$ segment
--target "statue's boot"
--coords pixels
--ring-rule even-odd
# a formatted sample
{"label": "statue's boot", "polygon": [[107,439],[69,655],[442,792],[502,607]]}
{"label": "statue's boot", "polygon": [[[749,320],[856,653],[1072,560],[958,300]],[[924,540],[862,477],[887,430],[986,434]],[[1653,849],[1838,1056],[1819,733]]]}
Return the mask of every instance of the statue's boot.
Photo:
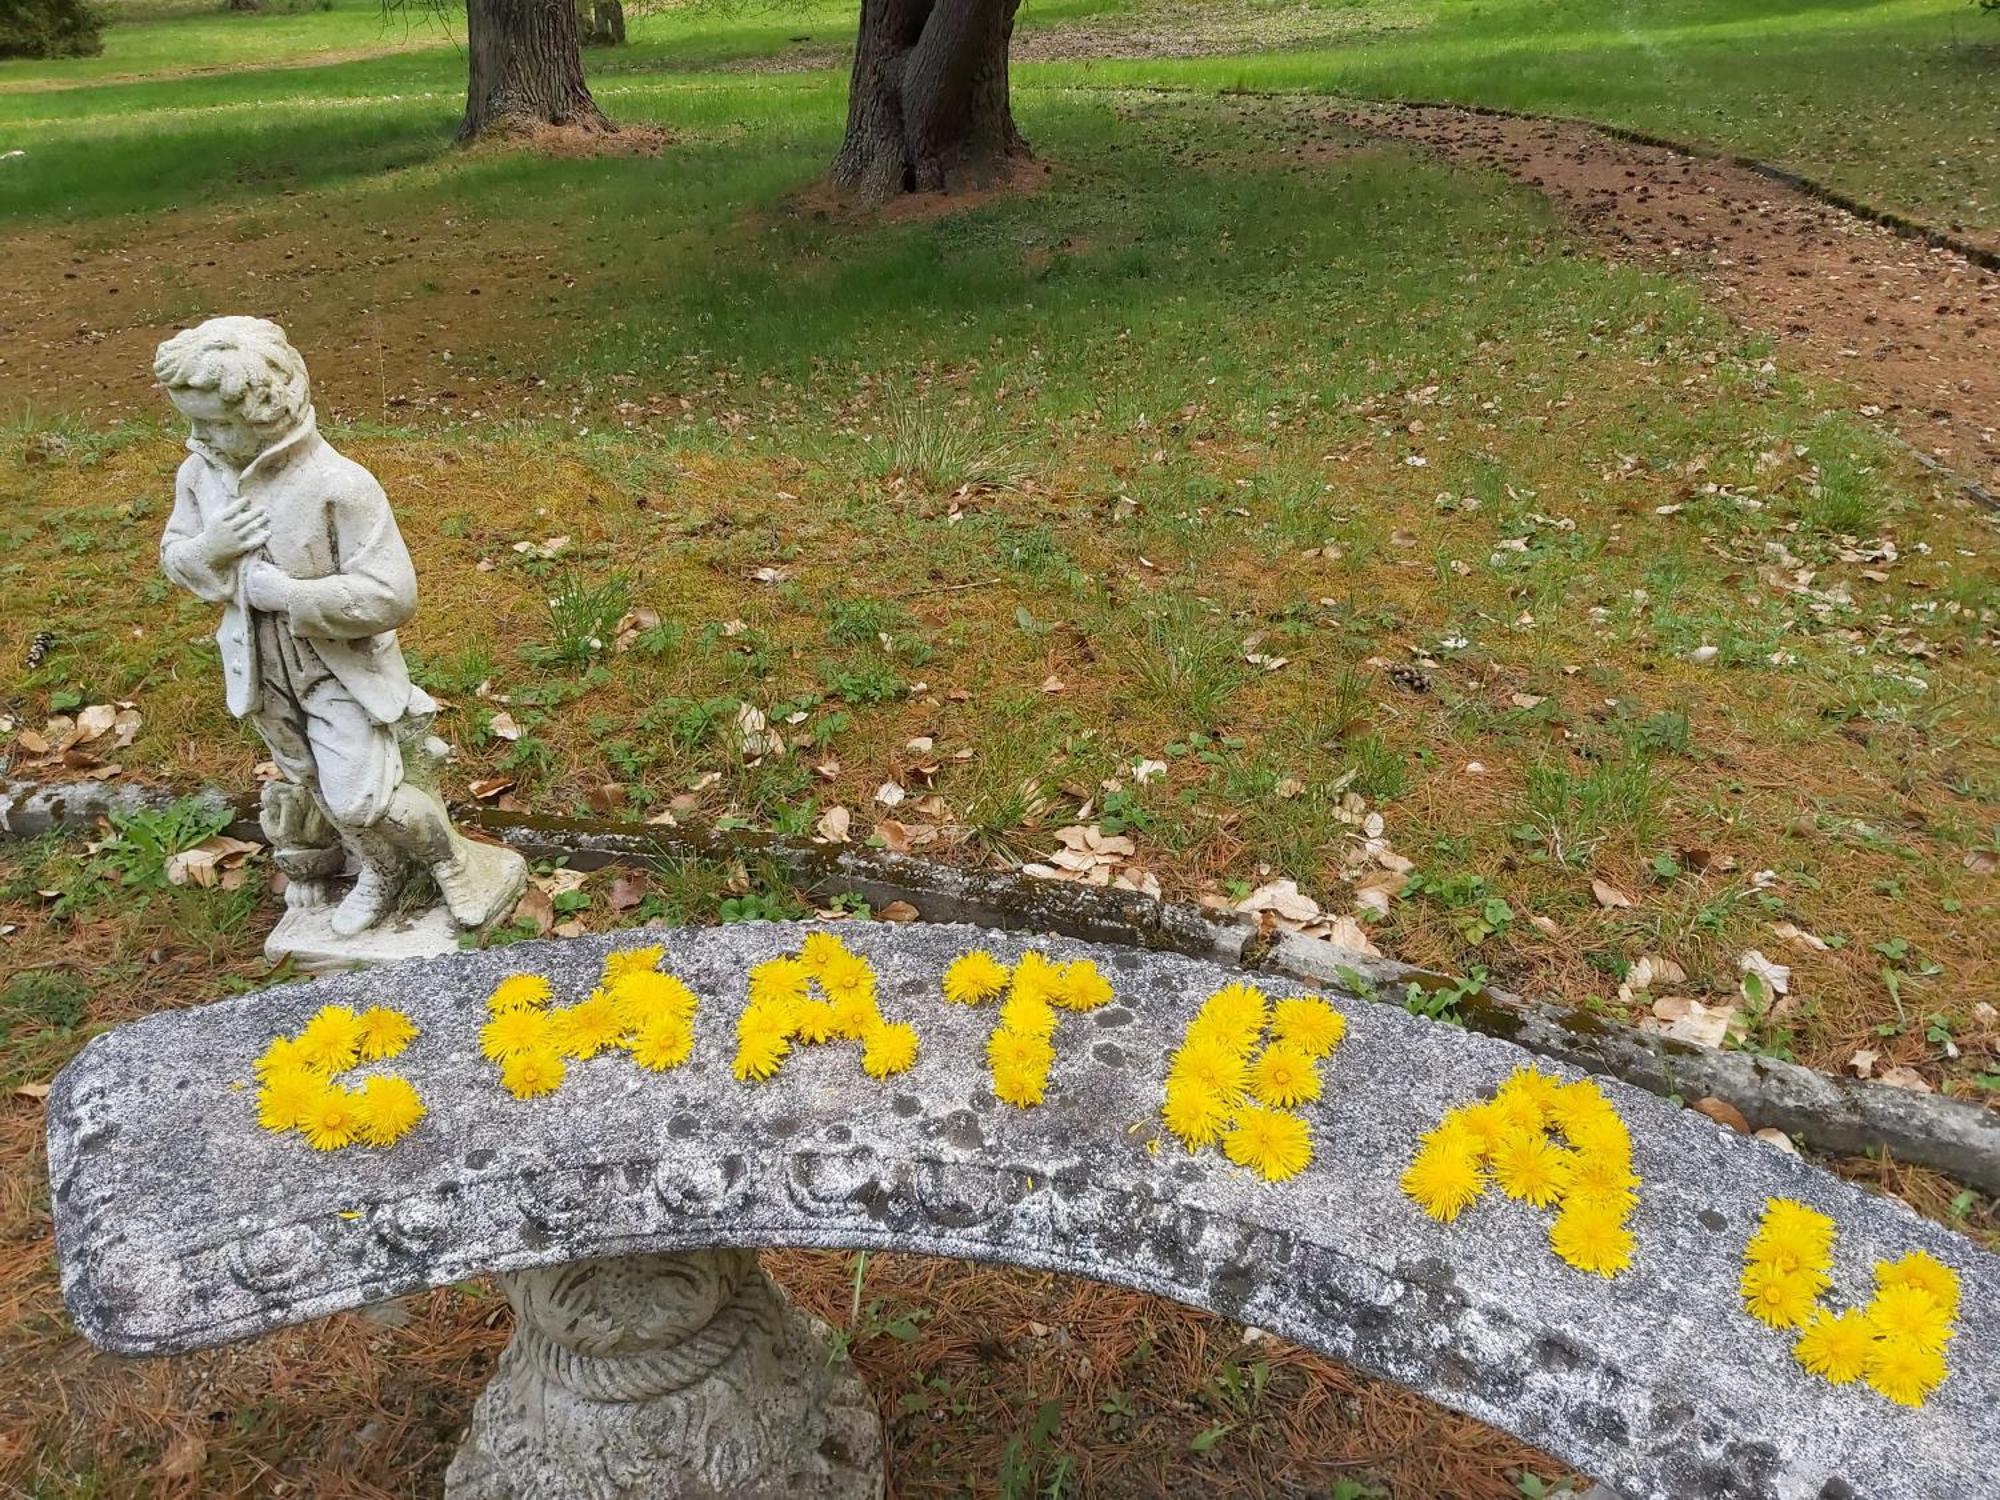
{"label": "statue's boot", "polygon": [[387,814],[378,825],[408,856],[427,865],[454,920],[466,928],[479,928],[511,912],[526,888],[527,872],[525,859],[511,848],[468,841],[453,828],[442,802],[429,791],[407,782],[397,789]]}
{"label": "statue's boot", "polygon": [[525,891],[528,876],[524,858],[511,848],[469,840],[451,829],[448,836],[452,854],[429,867],[454,919],[466,928],[478,929],[511,912]]}
{"label": "statue's boot", "polygon": [[401,892],[405,862],[393,846],[372,832],[358,832],[350,835],[359,860],[359,873],[353,887],[331,915],[330,925],[334,933],[343,937],[351,937],[373,926],[392,911]]}

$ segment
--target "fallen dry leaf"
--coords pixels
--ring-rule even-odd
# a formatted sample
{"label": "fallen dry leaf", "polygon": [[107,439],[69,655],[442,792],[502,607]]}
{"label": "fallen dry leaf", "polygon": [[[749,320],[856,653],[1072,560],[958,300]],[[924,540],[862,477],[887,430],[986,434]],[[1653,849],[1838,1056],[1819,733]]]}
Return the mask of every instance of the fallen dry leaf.
{"label": "fallen dry leaf", "polygon": [[822,842],[841,843],[848,841],[852,818],[851,812],[843,805],[835,805],[822,814],[816,825],[817,836]]}
{"label": "fallen dry leaf", "polygon": [[511,918],[514,923],[528,925],[538,935],[547,935],[554,925],[554,909],[549,895],[538,886],[531,884],[524,893]]}
{"label": "fallen dry leaf", "polygon": [[111,704],[91,704],[81,710],[76,717],[76,742],[81,743],[95,739],[111,730],[115,725],[117,712]]}
{"label": "fallen dry leaf", "polygon": [[1661,1033],[1676,1039],[1711,1048],[1721,1048],[1726,1041],[1730,1026],[1738,1012],[1734,1005],[1707,1006],[1698,1001],[1676,996],[1657,999],[1651,1007],[1654,1018],[1665,1023]]}
{"label": "fallen dry leaf", "polygon": [[1750,1130],[1748,1119],[1733,1103],[1715,1096],[1708,1096],[1692,1102],[1688,1107],[1692,1110],[1739,1133],[1748,1134]]}
{"label": "fallen dry leaf", "polygon": [[1882,1069],[1877,1076],[1877,1081],[1895,1088],[1927,1094],[1935,1092],[1933,1086],[1917,1071],[1905,1065],[1898,1064]]}
{"label": "fallen dry leaf", "polygon": [[468,789],[475,800],[488,801],[498,798],[515,787],[517,778],[510,777],[477,778],[468,783]]}
{"label": "fallen dry leaf", "polygon": [[1755,975],[1772,993],[1780,995],[1789,994],[1791,970],[1788,966],[1777,964],[1767,958],[1760,950],[1752,949],[1740,954],[1737,961],[1738,969],[1746,975]]}
{"label": "fallen dry leaf", "polygon": [[875,912],[878,919],[894,923],[907,923],[917,921],[920,914],[913,905],[905,901],[898,900],[889,903]]}
{"label": "fallen dry leaf", "polygon": [[1876,1049],[1863,1048],[1855,1051],[1848,1061],[1847,1067],[1858,1077],[1864,1079],[1871,1077],[1875,1063],[1879,1060],[1880,1054]]}
{"label": "fallen dry leaf", "polygon": [[645,888],[642,880],[626,874],[621,874],[614,878],[607,895],[607,905],[615,912],[631,911],[643,903]]}
{"label": "fallen dry leaf", "polygon": [[1295,881],[1288,877],[1266,883],[1237,904],[1237,910],[1248,913],[1270,912],[1295,922],[1312,922],[1322,914],[1317,902],[1299,891]]}
{"label": "fallen dry leaf", "polygon": [[877,803],[892,809],[901,806],[907,795],[905,789],[892,779],[883,783],[875,792],[874,799]]}
{"label": "fallen dry leaf", "polygon": [[1771,931],[1780,938],[1808,951],[1825,952],[1829,950],[1829,945],[1816,935],[1802,929],[1790,922],[1771,923]]}
{"label": "fallen dry leaf", "polygon": [[496,738],[512,742],[518,740],[523,732],[509,711],[503,710],[494,715],[488,726],[489,732]]}
{"label": "fallen dry leaf", "polygon": [[1634,904],[1631,898],[1615,887],[1600,879],[1592,878],[1591,885],[1593,896],[1601,907],[1609,909],[1620,909],[1631,908]]}
{"label": "fallen dry leaf", "polygon": [[1772,1145],[1778,1149],[1796,1157],[1800,1154],[1796,1145],[1785,1132],[1774,1127],[1764,1127],[1753,1132],[1754,1138]]}
{"label": "fallen dry leaf", "polygon": [[13,1090],[13,1097],[37,1101],[45,1101],[49,1095],[52,1086],[48,1083],[30,1082],[17,1085]]}
{"label": "fallen dry leaf", "polygon": [[875,824],[875,833],[885,847],[893,853],[908,854],[911,848],[910,831],[901,821],[884,819]]}

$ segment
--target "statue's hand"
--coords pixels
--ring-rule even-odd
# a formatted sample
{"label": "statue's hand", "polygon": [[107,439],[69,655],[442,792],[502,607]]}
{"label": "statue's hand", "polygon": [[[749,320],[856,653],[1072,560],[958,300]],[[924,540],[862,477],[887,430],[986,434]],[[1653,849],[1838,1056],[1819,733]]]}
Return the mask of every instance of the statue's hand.
{"label": "statue's hand", "polygon": [[201,532],[199,539],[203,554],[212,565],[220,566],[263,546],[270,535],[269,520],[263,510],[248,499],[238,497]]}
{"label": "statue's hand", "polygon": [[261,560],[248,563],[243,574],[244,595],[250,607],[269,613],[282,613],[289,610],[295,590],[295,581],[280,569]]}

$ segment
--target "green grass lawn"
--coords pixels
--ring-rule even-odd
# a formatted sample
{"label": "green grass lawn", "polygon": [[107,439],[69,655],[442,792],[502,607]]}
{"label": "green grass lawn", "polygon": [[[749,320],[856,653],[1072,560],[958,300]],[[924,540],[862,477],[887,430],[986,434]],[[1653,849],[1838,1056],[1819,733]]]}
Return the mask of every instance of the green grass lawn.
{"label": "green grass lawn", "polygon": [[[1608,121],[1781,162],[1863,199],[1934,224],[2000,232],[2000,21],[1959,0],[1405,0],[1369,6],[1346,0],[1228,0],[1211,7],[1130,0],[1027,0],[1020,19],[1022,37],[1055,39],[1086,22],[1143,51],[1160,28],[1246,35],[1274,49],[1237,57],[1102,59],[1022,64],[1021,88],[1105,84],[1267,89],[1459,101]],[[462,13],[409,8],[385,18],[373,0],[333,0],[327,9],[242,16],[182,5],[114,4],[102,58],[0,65],[0,140],[29,151],[0,200],[2,214],[95,213],[148,204],[229,176],[261,151],[287,169],[293,153],[265,146],[277,116],[310,138],[329,126],[328,156],[359,150],[363,170],[408,155],[368,149],[397,133],[429,135],[463,94]],[[822,58],[852,35],[852,7],[815,0],[795,6],[676,7],[634,16],[630,48],[591,54],[590,66],[614,104],[631,84],[796,53]],[[181,156],[184,139],[172,113],[227,103],[242,109],[243,144],[168,171],[173,187],[138,195],[139,183],[99,177],[109,142],[121,158],[163,165]],[[269,69],[370,54],[374,62],[316,68],[311,79]],[[300,98],[315,100],[313,121],[295,116]],[[161,73],[173,79],[129,88],[127,81]],[[352,113],[370,117],[365,131],[339,121]],[[1285,44],[1285,17],[1307,41]],[[221,78],[180,74],[241,69]]]}

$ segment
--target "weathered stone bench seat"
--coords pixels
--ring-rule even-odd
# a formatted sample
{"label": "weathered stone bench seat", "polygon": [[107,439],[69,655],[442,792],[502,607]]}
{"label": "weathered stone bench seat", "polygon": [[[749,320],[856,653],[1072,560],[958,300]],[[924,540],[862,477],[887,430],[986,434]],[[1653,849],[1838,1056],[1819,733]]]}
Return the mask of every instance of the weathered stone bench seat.
{"label": "weathered stone bench seat", "polygon": [[[509,972],[541,971],[565,1000],[588,992],[608,951],[641,935],[541,943],[402,964],[154,1016],[95,1039],[60,1077],[49,1101],[49,1149],[62,1280],[71,1315],[90,1340],[124,1354],[176,1354],[477,1275],[652,1252],[786,1246],[915,1251],[1065,1271],[1146,1290],[1271,1330],[1514,1433],[1633,1496],[1970,1498],[1993,1493],[2000,1456],[2000,1261],[1901,1206],[1629,1087],[1602,1085],[1630,1127],[1642,1180],[1632,1269],[1609,1281],[1568,1268],[1547,1250],[1547,1214],[1491,1194],[1449,1227],[1424,1218],[1397,1185],[1421,1133],[1531,1059],[1512,1045],[1334,994],[1351,1022],[1309,1118],[1317,1157],[1301,1175],[1275,1184],[1156,1136],[1166,1060],[1202,999],[1243,974],[1184,958],[956,927],[852,924],[838,930],[878,971],[882,1011],[921,1033],[922,1055],[913,1070],[881,1082],[863,1075],[855,1045],[800,1048],[769,1083],[732,1078],[733,1030],[751,964],[796,947],[806,928],[765,924],[665,933],[668,967],[701,995],[694,1059],[677,1071],[647,1074],[621,1053],[574,1064],[559,1093],[523,1103],[503,1093],[477,1045],[485,994]],[[1806,1375],[1786,1337],[1748,1318],[1735,1294],[1745,1243],[1772,1194],[1813,1203],[1837,1220],[1836,1288],[1865,1301],[1872,1262],[1923,1247],[1960,1272],[1964,1300],[1948,1378],[1919,1410]],[[250,1064],[270,1039],[330,1002],[402,1008],[422,1033],[393,1067],[421,1090],[430,1116],[396,1147],[320,1153],[255,1126]],[[949,960],[972,947],[1094,957],[1117,991],[1102,1011],[1062,1017],[1046,1103],[1024,1112],[993,1100],[982,1049],[995,1012],[945,1003],[938,982]]]}

